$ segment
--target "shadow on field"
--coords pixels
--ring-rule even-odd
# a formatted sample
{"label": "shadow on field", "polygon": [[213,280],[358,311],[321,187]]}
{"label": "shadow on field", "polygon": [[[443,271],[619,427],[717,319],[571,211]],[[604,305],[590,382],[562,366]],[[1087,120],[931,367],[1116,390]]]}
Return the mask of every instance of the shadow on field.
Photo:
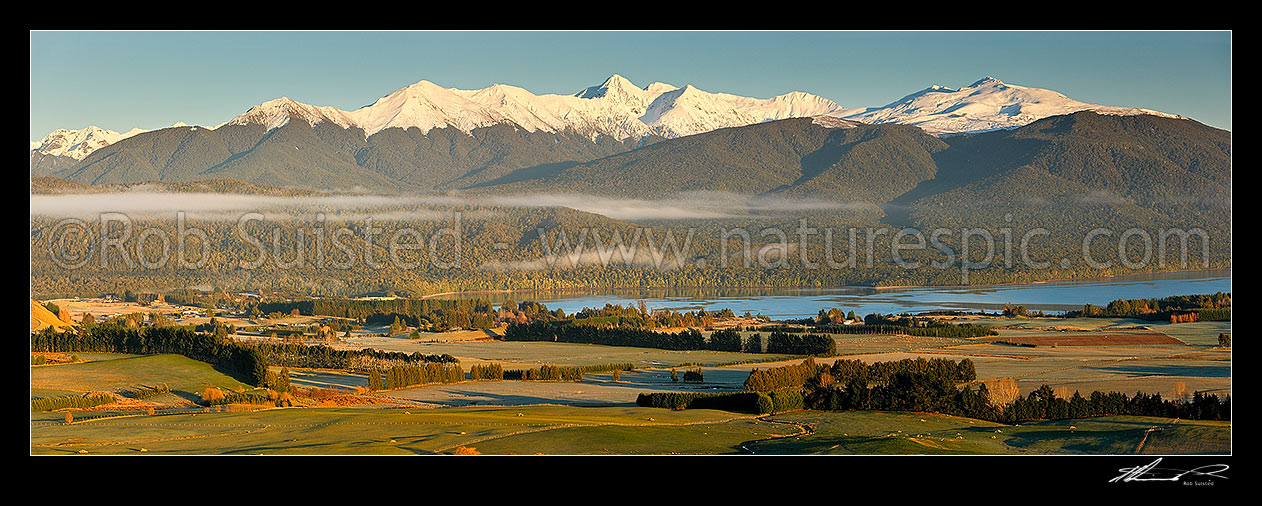
{"label": "shadow on field", "polygon": [[503,394],[481,391],[450,391],[454,395],[440,402],[445,404],[458,407],[465,406],[523,406],[548,404],[581,407],[622,406],[626,407],[635,406],[634,398],[629,402],[616,402],[594,399],[564,398],[518,394]]}
{"label": "shadow on field", "polygon": [[1009,446],[1017,448],[1025,448],[1043,451],[1048,449],[1041,446],[1049,446],[1059,451],[1079,452],[1093,454],[1128,454],[1144,436],[1146,429],[1152,425],[1148,424],[1142,428],[1113,430],[1106,433],[1095,431],[1084,431],[1073,433],[1062,430],[1028,430],[1013,434],[1004,442]]}
{"label": "shadow on field", "polygon": [[1231,365],[1204,365],[1200,366],[1188,365],[1123,365],[1121,366],[1093,367],[1085,368],[1119,374],[1146,376],[1180,376],[1214,378],[1231,378]]}

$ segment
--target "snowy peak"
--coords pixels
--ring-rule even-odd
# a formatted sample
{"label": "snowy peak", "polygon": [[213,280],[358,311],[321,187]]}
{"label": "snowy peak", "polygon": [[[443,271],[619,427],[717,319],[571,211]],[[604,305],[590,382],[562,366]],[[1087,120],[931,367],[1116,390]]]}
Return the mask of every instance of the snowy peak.
{"label": "snowy peak", "polygon": [[644,88],[637,87],[634,83],[620,75],[614,73],[600,85],[589,87],[575,94],[577,98],[600,102],[599,108],[613,107],[621,110],[632,116],[641,116],[655,99],[665,93],[675,90],[673,86],[657,83]]}
{"label": "snowy peak", "polygon": [[332,107],[319,107],[301,103],[285,97],[270,100],[251,108],[244,113],[231,120],[226,124],[235,125],[257,124],[265,126],[269,131],[287,124],[294,118],[304,121],[313,126],[323,122],[330,122],[347,129],[352,124],[344,112]]}
{"label": "snowy peak", "polygon": [[1001,87],[1006,86],[1003,82],[991,76],[987,76],[979,80],[968,86],[970,88],[977,88],[986,86],[995,87]]}
{"label": "snowy peak", "polygon": [[630,81],[624,77],[618,74],[613,74],[600,85],[588,87],[574,95],[579,98],[593,99],[605,97],[610,95],[619,96],[635,96],[640,95],[645,91],[637,87]]}
{"label": "snowy peak", "polygon": [[370,105],[346,114],[354,126],[362,128],[368,136],[387,128],[417,128],[426,133],[435,128],[455,127],[467,131],[501,122],[502,118],[472,101],[459,90],[445,89],[426,79],[388,94]]}
{"label": "snowy peak", "polygon": [[125,133],[121,133],[92,126],[83,129],[77,130],[58,129],[45,136],[40,142],[31,141],[31,150],[45,155],[69,157],[80,161],[93,151],[146,131],[137,127]]}
{"label": "snowy peak", "polygon": [[881,108],[867,110],[845,118],[874,124],[891,123],[914,125],[936,135],[978,132],[1016,128],[1047,117],[1068,114],[1084,110],[1090,110],[1106,114],[1153,114],[1168,117],[1183,118],[1178,116],[1142,109],[1104,106],[1076,101],[1054,91],[1007,84],[989,75],[960,90],[936,85],[906,96]]}
{"label": "snowy peak", "polygon": [[659,82],[654,82],[643,88],[652,95],[655,96],[659,95],[663,93],[677,89],[678,87],[665,83]]}

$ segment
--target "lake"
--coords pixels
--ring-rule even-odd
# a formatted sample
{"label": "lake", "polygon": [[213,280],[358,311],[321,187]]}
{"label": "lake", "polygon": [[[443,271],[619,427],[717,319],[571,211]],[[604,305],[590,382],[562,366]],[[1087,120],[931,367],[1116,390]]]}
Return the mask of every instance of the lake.
{"label": "lake", "polygon": [[497,304],[509,299],[517,301],[538,300],[550,309],[561,308],[569,315],[589,307],[602,307],[607,304],[633,305],[643,299],[650,309],[669,309],[683,311],[732,309],[736,313],[762,314],[773,319],[805,318],[817,315],[820,309],[835,307],[858,314],[917,312],[935,310],[1000,310],[1005,303],[1023,305],[1030,309],[1056,312],[1080,309],[1085,304],[1105,305],[1116,299],[1156,298],[1177,295],[1231,292],[1231,271],[1201,271],[1130,276],[1092,280],[1043,282],[1026,284],[954,287],[927,287],[884,289],[864,287],[816,288],[716,288],[620,289],[566,292],[520,292],[509,294],[468,294],[462,296],[488,299]]}

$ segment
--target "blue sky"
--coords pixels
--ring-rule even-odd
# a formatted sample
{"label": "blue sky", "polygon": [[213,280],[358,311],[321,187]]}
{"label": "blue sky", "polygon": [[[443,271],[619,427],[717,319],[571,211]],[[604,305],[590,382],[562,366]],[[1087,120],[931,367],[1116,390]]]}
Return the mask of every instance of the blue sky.
{"label": "blue sky", "polygon": [[53,129],[96,126],[119,131],[160,128],[178,121],[196,125],[217,125],[263,101],[284,96],[309,104],[354,109],[424,78],[445,87],[476,89],[499,83],[519,86],[536,93],[573,93],[618,72],[641,87],[654,81],[761,98],[798,90],[820,95],[847,107],[880,106],[933,84],[960,88],[988,75],[1013,84],[1051,89],[1088,103],[1148,108],[1183,115],[1219,128],[1231,129],[1231,32],[586,32],[30,32],[31,140],[38,140]]}

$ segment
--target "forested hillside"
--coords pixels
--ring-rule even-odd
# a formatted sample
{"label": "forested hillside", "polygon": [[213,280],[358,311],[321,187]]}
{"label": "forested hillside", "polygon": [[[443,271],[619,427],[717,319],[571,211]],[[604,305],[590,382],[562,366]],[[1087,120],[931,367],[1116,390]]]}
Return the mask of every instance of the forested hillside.
{"label": "forested hillside", "polygon": [[[242,238],[232,220],[193,218],[214,246],[207,266],[199,270],[89,265],[71,272],[58,267],[49,253],[68,244],[55,236],[57,219],[32,211],[32,287],[38,293],[54,293],[72,285],[105,293],[125,285],[158,289],[182,285],[283,286],[332,295],[399,289],[418,290],[603,287],[908,285],[1015,282],[1103,276],[1164,270],[1230,267],[1231,248],[1231,133],[1188,120],[1147,116],[1113,116],[1084,112],[1041,120],[1015,130],[940,138],[903,125],[869,125],[805,118],[776,121],[655,142],[640,148],[608,140],[529,133],[501,126],[465,132],[388,129],[365,140],[354,129],[299,123],[264,132],[258,125],[215,129],[172,128],[136,135],[92,153],[65,178],[32,178],[32,192],[80,203],[72,194],[138,190],[312,197],[297,204],[303,215],[249,225],[248,232],[286,259],[293,258],[298,227],[308,227],[302,267],[239,268],[258,248]],[[390,253],[382,241],[366,248],[362,236],[370,216],[381,237],[412,228],[423,241],[451,225],[456,212],[461,213],[460,268],[435,267],[455,260],[452,248],[433,258],[417,250],[406,268],[316,269],[315,228],[348,226],[358,240],[348,246],[354,258],[385,258]],[[964,231],[984,231],[996,241],[986,265],[972,266],[986,255],[977,241],[964,269]],[[895,253],[890,245],[902,227],[915,227],[931,245]],[[177,238],[174,210],[165,217],[135,216],[135,227],[153,226]],[[361,209],[339,208],[365,199],[385,202]],[[1091,258],[1083,257],[1084,240],[1100,229],[1106,232],[1088,245]],[[325,255],[346,255],[326,241]],[[358,188],[372,193],[336,192],[327,188]],[[330,215],[328,225],[313,221],[317,212]],[[561,231],[572,250],[561,247]]]}

